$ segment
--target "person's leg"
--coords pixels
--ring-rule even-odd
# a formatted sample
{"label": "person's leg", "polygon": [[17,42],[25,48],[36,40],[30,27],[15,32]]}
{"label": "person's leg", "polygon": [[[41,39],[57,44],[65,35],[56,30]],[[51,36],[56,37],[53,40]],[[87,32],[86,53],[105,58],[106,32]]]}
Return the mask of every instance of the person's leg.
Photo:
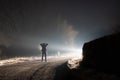
{"label": "person's leg", "polygon": [[47,56],[45,51],[45,60],[47,63]]}
{"label": "person's leg", "polygon": [[43,55],[44,53],[42,51],[42,62],[43,60]]}

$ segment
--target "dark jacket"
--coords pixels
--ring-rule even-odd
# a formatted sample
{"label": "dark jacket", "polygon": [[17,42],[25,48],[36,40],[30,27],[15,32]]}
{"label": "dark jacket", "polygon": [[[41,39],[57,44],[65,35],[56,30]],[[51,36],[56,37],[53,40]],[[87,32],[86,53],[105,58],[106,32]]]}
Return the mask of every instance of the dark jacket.
{"label": "dark jacket", "polygon": [[47,43],[43,43],[41,44],[40,44],[42,48],[42,51],[45,52],[46,52],[46,48],[48,44]]}

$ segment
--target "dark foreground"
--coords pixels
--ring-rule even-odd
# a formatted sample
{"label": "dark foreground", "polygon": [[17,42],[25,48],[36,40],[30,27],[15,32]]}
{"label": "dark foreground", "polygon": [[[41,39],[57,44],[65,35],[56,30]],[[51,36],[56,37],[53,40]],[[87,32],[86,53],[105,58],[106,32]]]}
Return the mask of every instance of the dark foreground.
{"label": "dark foreground", "polygon": [[106,72],[96,71],[95,69],[87,68],[80,67],[76,69],[72,69],[70,70],[67,66],[67,60],[69,59],[53,59],[52,61],[52,59],[48,62],[42,62],[39,60],[30,61],[26,61],[21,63],[6,65],[0,66],[0,80],[120,80],[120,77],[118,75],[105,73]]}

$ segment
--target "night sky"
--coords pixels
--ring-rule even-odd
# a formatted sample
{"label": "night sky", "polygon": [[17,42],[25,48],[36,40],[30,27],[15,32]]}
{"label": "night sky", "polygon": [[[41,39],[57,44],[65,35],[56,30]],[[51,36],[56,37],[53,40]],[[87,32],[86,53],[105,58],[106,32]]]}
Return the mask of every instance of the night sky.
{"label": "night sky", "polygon": [[45,42],[49,44],[49,49],[59,49],[57,50],[64,49],[70,47],[76,47],[80,48],[85,42],[104,36],[118,31],[120,30],[119,26],[120,24],[120,1],[118,0],[0,0],[0,44],[3,45],[9,46],[14,45],[29,49],[37,48],[38,47],[40,43]]}

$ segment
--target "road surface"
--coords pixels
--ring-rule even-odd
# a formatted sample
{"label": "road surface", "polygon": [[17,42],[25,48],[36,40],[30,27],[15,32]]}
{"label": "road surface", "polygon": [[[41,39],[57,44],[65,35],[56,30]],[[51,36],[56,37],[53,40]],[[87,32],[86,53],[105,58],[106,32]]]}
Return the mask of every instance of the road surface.
{"label": "road surface", "polygon": [[57,59],[53,59],[49,60],[49,62],[41,62],[40,60],[28,61],[20,63],[15,64],[7,65],[0,66],[0,80],[73,80],[70,76],[68,67],[67,67],[66,63],[68,59],[61,59],[55,60]]}

